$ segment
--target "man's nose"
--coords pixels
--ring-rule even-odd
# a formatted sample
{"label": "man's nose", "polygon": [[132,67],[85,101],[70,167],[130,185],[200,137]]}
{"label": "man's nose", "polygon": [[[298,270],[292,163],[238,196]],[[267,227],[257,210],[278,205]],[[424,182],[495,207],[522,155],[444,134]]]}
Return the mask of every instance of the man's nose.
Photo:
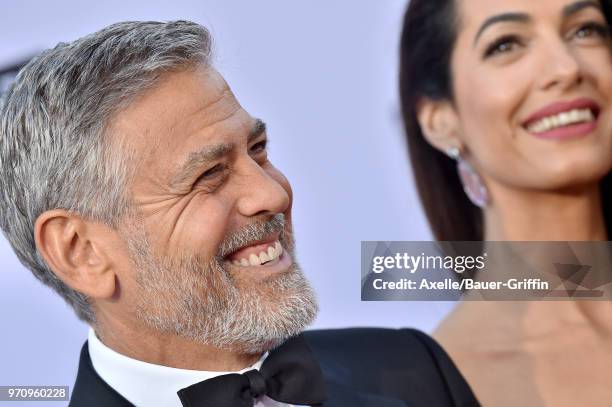
{"label": "man's nose", "polygon": [[543,91],[558,88],[563,91],[567,90],[581,83],[583,79],[583,69],[579,60],[570,46],[561,39],[556,39],[547,43],[543,48],[541,56],[541,61],[539,69],[540,81],[540,87]]}
{"label": "man's nose", "polygon": [[248,160],[241,183],[242,191],[237,203],[238,211],[245,216],[272,215],[285,212],[289,207],[291,203],[291,199],[288,191],[284,188],[282,184],[262,168],[259,164],[252,160]]}

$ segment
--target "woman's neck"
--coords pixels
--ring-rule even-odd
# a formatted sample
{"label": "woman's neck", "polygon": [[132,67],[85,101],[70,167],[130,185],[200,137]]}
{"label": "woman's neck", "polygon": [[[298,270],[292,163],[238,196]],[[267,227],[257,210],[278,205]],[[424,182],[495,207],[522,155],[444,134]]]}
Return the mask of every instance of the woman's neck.
{"label": "woman's neck", "polygon": [[601,201],[601,192],[598,184],[566,191],[543,192],[511,189],[503,186],[495,185],[491,193],[495,201],[484,211],[485,221],[485,240],[494,241],[604,241],[608,239]]}
{"label": "woman's neck", "polygon": [[[514,189],[495,188],[493,192],[495,200],[485,211],[485,241],[608,241],[608,236],[601,201],[601,193],[598,184],[580,190],[548,193],[525,191],[518,192]],[[606,316],[612,306],[606,301],[568,301],[556,302],[538,301],[526,302],[509,301],[492,303],[503,311],[505,327],[516,330],[517,335],[533,334],[539,329],[561,329],[569,317],[612,335],[612,324]],[[482,316],[476,311],[491,312],[487,308],[492,304],[470,301],[465,301],[457,308],[471,311],[460,313],[467,318],[477,320]],[[492,271],[488,277],[495,279],[508,271],[500,269]]]}

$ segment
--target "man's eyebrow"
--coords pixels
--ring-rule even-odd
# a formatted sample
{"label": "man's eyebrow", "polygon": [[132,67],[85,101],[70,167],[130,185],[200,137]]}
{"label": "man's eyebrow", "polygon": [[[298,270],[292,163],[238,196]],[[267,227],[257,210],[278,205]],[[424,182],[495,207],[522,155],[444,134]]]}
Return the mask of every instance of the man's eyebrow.
{"label": "man's eyebrow", "polygon": [[492,16],[487,19],[481,26],[476,35],[474,40],[473,45],[475,45],[482,34],[487,28],[494,24],[502,22],[517,22],[526,23],[531,21],[531,17],[527,13],[511,12]]}
{"label": "man's eyebrow", "polygon": [[568,17],[586,8],[591,8],[589,7],[595,8],[600,11],[603,11],[601,5],[598,1],[590,0],[585,0],[583,1],[579,1],[565,6],[562,13],[563,17]]}
{"label": "man's eyebrow", "polygon": [[266,131],[266,124],[261,119],[257,118],[254,123],[249,133],[247,141],[249,143]]}
{"label": "man's eyebrow", "polygon": [[234,146],[233,144],[226,143],[210,146],[206,146],[198,150],[191,152],[188,157],[178,168],[171,180],[171,186],[183,185],[190,177],[193,172],[210,162],[218,159],[228,154],[233,150]]}
{"label": "man's eyebrow", "polygon": [[[191,152],[185,162],[180,165],[171,180],[171,186],[182,185],[191,177],[191,174],[208,163],[216,160],[230,153],[234,148],[233,144],[226,143],[210,146],[206,146],[196,151]],[[250,142],[266,131],[266,124],[260,119],[256,119],[247,137],[247,142]]]}

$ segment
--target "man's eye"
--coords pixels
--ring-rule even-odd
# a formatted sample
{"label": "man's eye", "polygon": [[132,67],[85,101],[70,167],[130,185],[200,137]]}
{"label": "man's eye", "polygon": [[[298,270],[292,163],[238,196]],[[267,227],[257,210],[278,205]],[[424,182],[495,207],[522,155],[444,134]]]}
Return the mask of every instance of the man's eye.
{"label": "man's eye", "polygon": [[221,164],[218,164],[204,172],[199,178],[199,180],[205,180],[209,179],[214,178],[224,172],[225,168],[225,166]]}
{"label": "man's eye", "polygon": [[264,140],[254,144],[250,149],[251,154],[256,154],[265,151],[267,147],[267,140]]}
{"label": "man's eye", "polygon": [[223,184],[227,179],[229,175],[229,168],[224,164],[218,164],[207,170],[198,177],[193,186],[198,188],[198,190],[203,190],[209,193],[213,192]]}
{"label": "man's eye", "polygon": [[487,47],[484,56],[486,58],[501,54],[510,52],[514,50],[517,46],[521,45],[519,38],[513,35],[505,36],[497,40]]}

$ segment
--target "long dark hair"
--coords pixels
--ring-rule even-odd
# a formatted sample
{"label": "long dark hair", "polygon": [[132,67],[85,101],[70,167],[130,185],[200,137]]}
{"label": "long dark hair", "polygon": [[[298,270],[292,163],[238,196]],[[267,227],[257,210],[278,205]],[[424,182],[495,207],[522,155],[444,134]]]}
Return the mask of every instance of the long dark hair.
{"label": "long dark hair", "polygon": [[[410,159],[419,195],[435,238],[440,241],[482,241],[484,236],[482,211],[468,200],[458,177],[454,161],[430,145],[423,136],[417,117],[417,104],[424,97],[434,100],[453,100],[453,87],[450,62],[458,30],[458,20],[455,0],[411,0],[404,17],[400,55],[400,93],[403,117]],[[612,174],[608,174],[601,182],[604,215],[608,234],[612,231]],[[609,25],[612,20],[612,0],[602,0],[602,6]]]}

